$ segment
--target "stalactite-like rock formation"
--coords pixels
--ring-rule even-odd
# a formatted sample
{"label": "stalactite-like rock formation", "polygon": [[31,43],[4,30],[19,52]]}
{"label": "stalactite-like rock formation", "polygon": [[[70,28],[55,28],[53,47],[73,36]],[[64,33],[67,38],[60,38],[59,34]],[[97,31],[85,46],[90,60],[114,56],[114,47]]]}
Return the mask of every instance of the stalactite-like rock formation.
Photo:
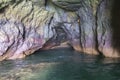
{"label": "stalactite-like rock formation", "polygon": [[102,54],[107,57],[119,57],[119,47],[120,46],[116,45],[116,40],[119,39],[113,36],[115,36],[115,32],[117,28],[118,27],[114,28],[115,24],[113,20],[114,19],[114,15],[113,11],[115,3],[115,1],[111,0],[1,0],[0,3],[0,60],[22,58],[33,53],[37,50],[42,49],[47,50],[45,49],[50,49],[60,47],[68,47],[69,45],[73,47],[76,51],[83,52],[88,54],[92,54],[97,55]]}

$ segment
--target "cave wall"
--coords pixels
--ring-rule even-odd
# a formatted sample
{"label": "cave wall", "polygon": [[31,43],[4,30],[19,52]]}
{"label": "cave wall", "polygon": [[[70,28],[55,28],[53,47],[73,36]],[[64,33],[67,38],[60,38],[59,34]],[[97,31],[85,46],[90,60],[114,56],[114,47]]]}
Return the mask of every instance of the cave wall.
{"label": "cave wall", "polygon": [[116,13],[113,13],[115,3],[114,0],[1,0],[0,3],[0,60],[22,58],[33,53],[37,50],[42,49],[43,50],[51,49],[59,47],[66,47],[71,46],[75,50],[80,52],[84,52],[84,53],[97,55],[101,54],[107,57],[119,57],[119,44],[116,45],[116,43],[119,38],[113,37],[117,34],[114,32],[118,29],[114,28],[115,24],[114,19],[117,19],[112,16]]}

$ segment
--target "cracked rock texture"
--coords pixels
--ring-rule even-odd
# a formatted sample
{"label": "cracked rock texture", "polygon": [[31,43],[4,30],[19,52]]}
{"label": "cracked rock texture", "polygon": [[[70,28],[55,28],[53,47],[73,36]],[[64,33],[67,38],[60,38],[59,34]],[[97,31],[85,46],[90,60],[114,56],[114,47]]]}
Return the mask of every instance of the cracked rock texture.
{"label": "cracked rock texture", "polygon": [[41,49],[45,50],[50,49],[62,47],[67,47],[71,46],[75,50],[80,52],[84,52],[84,53],[97,55],[101,54],[107,57],[119,57],[119,46],[115,43],[120,41],[115,41],[120,38],[113,37],[118,33],[114,32],[119,28],[117,26],[114,30],[114,22],[112,22],[114,18],[114,13],[111,11],[115,8],[114,6],[116,2],[113,0],[0,0],[0,60],[22,58],[33,53],[37,50]]}
{"label": "cracked rock texture", "polygon": [[[6,59],[12,59],[26,57],[24,56],[28,55],[41,48],[44,43],[45,43],[47,39],[44,36],[45,32],[44,32],[48,25],[54,13],[52,12],[47,11],[43,5],[44,5],[44,2],[40,1],[39,3],[41,4],[36,4],[36,5],[34,4],[39,2],[28,1],[24,0],[23,1],[19,0],[19,2],[17,1],[14,3],[6,3],[4,4],[9,4],[9,6],[5,7],[3,11],[0,14],[0,45],[1,43],[0,50],[1,60]],[[43,3],[40,3],[41,2]]]}

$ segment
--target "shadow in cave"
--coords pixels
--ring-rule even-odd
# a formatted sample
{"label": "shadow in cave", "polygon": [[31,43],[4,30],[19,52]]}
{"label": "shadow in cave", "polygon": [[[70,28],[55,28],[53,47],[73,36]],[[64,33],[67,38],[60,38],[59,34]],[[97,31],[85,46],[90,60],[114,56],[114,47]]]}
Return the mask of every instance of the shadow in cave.
{"label": "shadow in cave", "polygon": [[120,0],[114,0],[113,2],[112,15],[112,28],[113,32],[113,36],[112,40],[113,38],[112,44],[115,49],[117,49],[120,53],[120,9],[119,11],[120,5]]}
{"label": "shadow in cave", "polygon": [[0,9],[0,14],[3,13],[8,6],[8,5]]}

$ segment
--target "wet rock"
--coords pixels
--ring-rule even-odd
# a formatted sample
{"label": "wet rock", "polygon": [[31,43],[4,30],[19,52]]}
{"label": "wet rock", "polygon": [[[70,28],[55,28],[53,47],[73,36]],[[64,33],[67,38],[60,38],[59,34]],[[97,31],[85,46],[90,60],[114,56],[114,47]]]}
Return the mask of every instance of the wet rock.
{"label": "wet rock", "polygon": [[99,54],[96,48],[96,35],[97,37],[96,30],[96,26],[97,28],[96,24],[96,20],[94,15],[92,5],[91,7],[90,3],[87,3],[90,1],[86,2],[88,1],[83,1],[81,4],[84,6],[82,7],[78,10],[78,14],[80,19],[80,40],[83,51],[83,52],[91,54]]}
{"label": "wet rock", "polygon": [[74,11],[78,10],[80,8],[81,4],[80,4],[82,0],[52,0],[53,3],[58,6],[62,8],[67,10]]}
{"label": "wet rock", "polygon": [[97,22],[98,28],[97,26],[98,40],[98,48],[101,53],[107,57],[119,57],[119,51],[118,53],[117,48],[115,49],[114,47],[116,46],[113,45],[114,41],[113,34],[114,36],[113,32],[114,30],[112,24],[111,26],[112,20],[112,12],[111,12],[113,8],[113,5],[114,1],[112,0],[106,0],[102,2],[98,10],[97,17],[98,17],[97,20],[98,18]]}
{"label": "wet rock", "polygon": [[[11,4],[5,9],[3,13],[0,14],[0,41],[1,39],[0,44],[1,44],[0,49],[1,60],[6,59],[10,59],[21,58],[25,57],[25,56],[30,54],[42,47],[42,46],[46,41],[45,37],[44,36],[45,33],[43,33],[44,29],[46,29],[46,26],[48,26],[50,20],[53,15],[53,13],[46,10],[45,10],[44,6],[42,7],[40,7],[36,5],[34,5],[34,2],[30,1],[21,1],[21,2],[17,4],[18,3]],[[44,2],[40,4],[43,5],[44,3]]]}
{"label": "wet rock", "polygon": [[113,38],[114,34],[112,30],[114,30],[114,29],[111,24],[111,12],[113,4],[112,0],[111,1],[107,0],[1,0],[0,3],[0,55],[0,59],[2,60],[7,59],[11,59],[22,58],[35,52],[36,50],[41,49],[50,49],[69,46],[74,48],[74,50],[85,53],[90,54],[98,55],[102,53],[104,56],[109,57],[119,57],[119,53],[116,49],[116,45],[113,44],[114,40]]}
{"label": "wet rock", "polygon": [[9,5],[12,0],[0,0],[0,9],[1,9]]}
{"label": "wet rock", "polygon": [[48,45],[50,49],[50,47],[54,47],[55,45],[58,46],[62,44],[62,43],[66,43],[65,47],[66,46],[68,46],[68,44],[72,46],[74,45],[74,39],[79,39],[79,28],[78,17],[76,13],[71,11],[67,11],[61,8],[62,7],[57,7],[56,5],[49,1],[47,2],[47,6],[46,8],[48,11],[55,12],[52,20],[50,24],[49,30],[50,29],[52,29],[53,33],[52,35],[53,35],[48,42],[49,43],[46,43],[44,47],[47,49],[49,48],[47,47]]}
{"label": "wet rock", "polygon": [[[112,29],[114,30],[114,28],[112,28],[111,21],[111,16],[113,4],[114,2],[111,0],[112,1],[102,0],[87,0],[81,1],[73,0],[75,1],[69,0],[52,0],[52,2],[60,8],[63,10],[60,10],[59,8],[59,13],[55,13],[58,15],[59,15],[55,21],[59,20],[57,21],[60,23],[62,23],[62,25],[60,25],[64,30],[67,36],[67,38],[69,42],[75,50],[82,52],[84,52],[88,54],[93,54],[97,55],[102,53],[104,56],[109,57],[119,57],[119,53],[118,50],[115,49],[116,46],[113,45],[113,40],[114,42]],[[73,15],[76,16],[78,17],[74,17],[70,18],[69,15],[66,14],[73,10],[75,12],[76,10],[76,14]],[[74,25],[77,30],[73,30],[73,27],[69,25]],[[79,6],[78,5],[76,9],[76,2],[80,5]],[[67,17],[69,17],[69,20],[67,20]],[[74,23],[78,25],[76,25],[72,24]],[[57,12],[58,8],[55,12]],[[80,31],[77,31],[78,29]],[[70,22],[68,21],[71,20]],[[64,17],[63,19],[63,15]],[[56,16],[55,17],[56,19]]]}

